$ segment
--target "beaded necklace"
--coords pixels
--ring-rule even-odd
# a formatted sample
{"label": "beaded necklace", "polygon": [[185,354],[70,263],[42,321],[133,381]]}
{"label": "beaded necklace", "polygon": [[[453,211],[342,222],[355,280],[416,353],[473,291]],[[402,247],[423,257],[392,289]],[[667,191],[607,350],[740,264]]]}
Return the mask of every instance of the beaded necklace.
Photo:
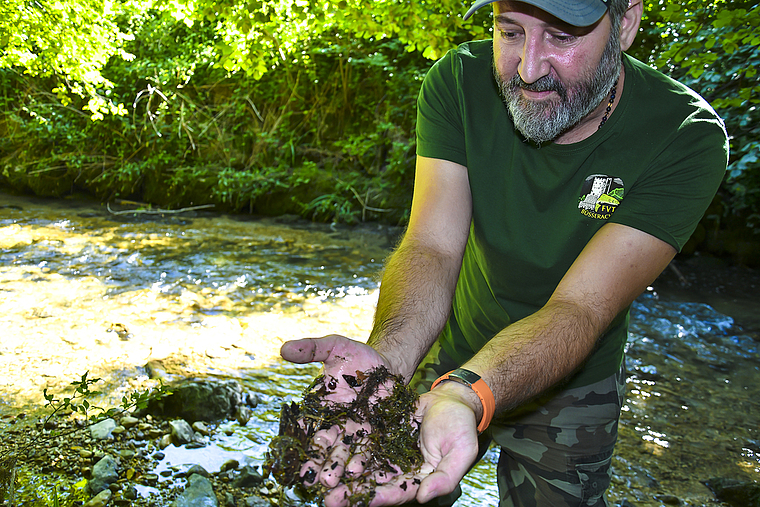
{"label": "beaded necklace", "polygon": [[616,80],[612,87],[609,101],[604,115],[599,125],[598,129],[600,129],[606,122],[611,111],[616,95],[616,89],[618,84],[618,80]]}

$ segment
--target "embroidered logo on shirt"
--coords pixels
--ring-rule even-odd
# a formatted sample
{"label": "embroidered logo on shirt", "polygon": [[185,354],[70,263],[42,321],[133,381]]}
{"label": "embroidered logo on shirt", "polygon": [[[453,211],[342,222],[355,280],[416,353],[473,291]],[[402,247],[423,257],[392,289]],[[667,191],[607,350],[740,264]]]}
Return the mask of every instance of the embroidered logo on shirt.
{"label": "embroidered logo on shirt", "polygon": [[594,219],[605,220],[609,219],[612,214],[623,199],[624,191],[624,185],[622,179],[605,175],[597,174],[587,177],[582,187],[578,208],[583,215]]}

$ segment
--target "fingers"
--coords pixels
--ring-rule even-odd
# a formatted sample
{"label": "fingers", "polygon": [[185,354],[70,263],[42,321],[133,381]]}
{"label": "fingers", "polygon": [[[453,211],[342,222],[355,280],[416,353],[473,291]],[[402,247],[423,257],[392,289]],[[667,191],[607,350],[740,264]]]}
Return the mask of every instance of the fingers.
{"label": "fingers", "polygon": [[361,476],[365,469],[369,458],[366,453],[369,442],[368,436],[372,428],[367,424],[360,424],[350,419],[346,425],[346,435],[343,441],[345,444],[353,446],[353,452],[348,463],[345,464],[344,475],[348,478],[352,478]]}
{"label": "fingers", "polygon": [[310,460],[304,463],[301,467],[299,474],[303,482],[307,486],[311,486],[317,483],[321,478],[321,470],[322,464],[326,461],[325,458],[331,451],[338,437],[341,430],[336,424],[329,429],[317,431],[314,436],[309,451]]}
{"label": "fingers", "polygon": [[406,504],[413,501],[418,498],[418,490],[427,475],[432,471],[432,467],[425,463],[419,472],[412,474],[395,475],[389,480],[384,483],[377,486],[372,495],[371,507]]}
{"label": "fingers", "polygon": [[349,450],[347,446],[341,443],[337,443],[333,448],[328,459],[325,461],[320,474],[320,482],[325,486],[329,488],[333,488],[337,486],[342,478],[346,462],[349,458]]}
{"label": "fingers", "polygon": [[358,477],[364,472],[367,458],[360,453],[369,442],[368,438],[369,428],[367,424],[360,424],[348,419],[344,428],[335,425],[326,430],[320,430],[315,433],[309,453],[312,459],[302,465],[300,472],[304,485],[311,486],[318,482],[330,489],[337,487],[343,477]]}

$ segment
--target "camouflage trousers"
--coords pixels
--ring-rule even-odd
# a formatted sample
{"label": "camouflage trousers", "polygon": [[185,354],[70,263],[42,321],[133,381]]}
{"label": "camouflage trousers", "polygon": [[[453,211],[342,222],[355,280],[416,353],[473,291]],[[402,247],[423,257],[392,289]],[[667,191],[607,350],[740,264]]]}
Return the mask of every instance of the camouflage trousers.
{"label": "camouflage trousers", "polygon": [[[484,455],[493,440],[501,449],[497,470],[499,493],[499,507],[608,507],[604,494],[611,481],[611,459],[618,432],[617,428],[625,390],[624,362],[620,370],[615,374],[599,382],[578,388],[551,391],[513,412],[498,415],[480,438],[480,457]],[[437,344],[418,369],[411,383],[419,393],[426,392],[437,377],[457,367]],[[442,507],[452,505],[462,492],[459,488],[451,495],[437,499],[424,505]]]}

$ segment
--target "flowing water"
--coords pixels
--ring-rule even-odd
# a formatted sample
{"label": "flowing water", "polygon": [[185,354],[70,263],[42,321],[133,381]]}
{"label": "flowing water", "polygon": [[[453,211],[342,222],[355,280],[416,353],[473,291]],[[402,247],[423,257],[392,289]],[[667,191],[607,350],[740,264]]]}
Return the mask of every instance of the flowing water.
{"label": "flowing water", "polygon": [[[249,219],[194,211],[182,213],[131,211],[128,202],[117,209],[87,202],[39,200],[0,195],[0,415],[39,410],[43,389],[61,393],[85,372],[102,379],[103,404],[116,404],[127,392],[150,384],[144,365],[159,363],[168,376],[207,376],[239,379],[249,391],[258,393],[261,402],[248,426],[225,422],[212,446],[197,450],[169,447],[163,466],[179,467],[199,462],[212,472],[229,457],[260,465],[268,442],[276,433],[280,404],[297,399],[317,371],[317,366],[284,364],[276,354],[283,340],[336,333],[359,339],[367,337],[377,294],[377,275],[398,231],[380,226],[349,228],[310,224],[293,219]],[[734,304],[721,298],[724,314],[686,294],[660,293],[652,287],[634,303],[627,361],[629,384],[608,498],[613,505],[660,506],[679,501],[686,506],[717,505],[703,481],[714,476],[749,481],[760,479],[758,336],[736,322],[726,309],[742,307],[750,325],[756,325],[757,299]],[[492,450],[465,478],[460,506],[496,505],[495,476],[496,450]]]}

